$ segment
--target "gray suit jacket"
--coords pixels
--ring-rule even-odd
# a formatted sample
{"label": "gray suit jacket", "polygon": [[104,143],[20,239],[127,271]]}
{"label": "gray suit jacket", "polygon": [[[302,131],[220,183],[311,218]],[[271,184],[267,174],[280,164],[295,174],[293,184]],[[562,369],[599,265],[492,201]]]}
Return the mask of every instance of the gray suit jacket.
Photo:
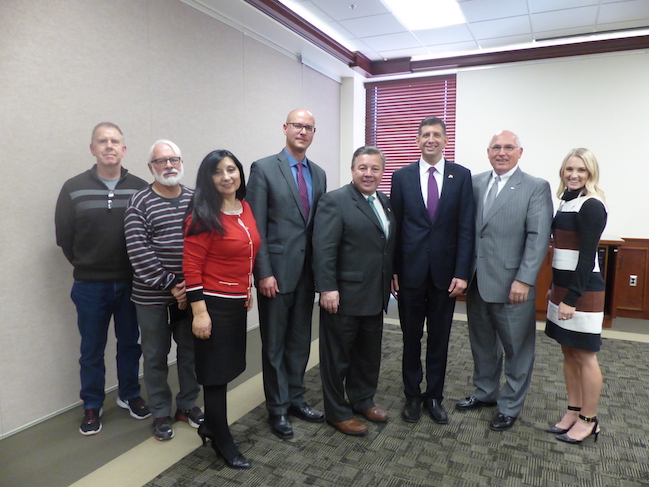
{"label": "gray suit jacket", "polygon": [[307,163],[312,177],[313,200],[308,221],[305,221],[302,215],[298,189],[285,153],[283,151],[278,154],[261,159],[252,164],[247,189],[246,200],[252,209],[261,238],[261,246],[256,257],[254,273],[256,281],[273,275],[276,279],[280,293],[289,293],[294,291],[304,267],[311,274],[311,240],[314,211],[320,198],[326,191],[326,175],[323,169],[308,159]]}
{"label": "gray suit jacket", "polygon": [[376,215],[371,208],[366,198],[351,183],[339,189],[326,194],[319,202],[316,214],[313,240],[314,254],[314,271],[317,291],[322,292],[335,290],[339,291],[340,297],[339,313],[352,316],[374,316],[387,308],[390,292],[390,283],[393,272],[393,260],[396,238],[395,218],[387,197],[382,192],[377,192],[377,197],[384,210],[390,222],[390,230],[387,238]]}
{"label": "gray suit jacket", "polygon": [[473,176],[473,187],[476,206],[476,245],[475,276],[480,294],[484,301],[494,303],[505,303],[509,301],[510,288],[513,281],[518,280],[531,286],[528,300],[535,298],[535,285],[539,270],[548,251],[553,211],[550,188],[547,181],[528,175],[518,168],[498,195],[491,209],[484,219],[482,215],[486,190],[492,171]]}

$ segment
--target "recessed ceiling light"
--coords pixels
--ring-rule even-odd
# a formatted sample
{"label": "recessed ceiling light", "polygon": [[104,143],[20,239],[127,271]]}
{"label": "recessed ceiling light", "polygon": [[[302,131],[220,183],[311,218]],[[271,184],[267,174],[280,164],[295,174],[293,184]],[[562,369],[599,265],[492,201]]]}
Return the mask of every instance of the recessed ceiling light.
{"label": "recessed ceiling light", "polygon": [[455,0],[381,0],[406,28],[412,31],[438,28],[453,25],[462,24],[466,23],[464,16],[460,7]]}

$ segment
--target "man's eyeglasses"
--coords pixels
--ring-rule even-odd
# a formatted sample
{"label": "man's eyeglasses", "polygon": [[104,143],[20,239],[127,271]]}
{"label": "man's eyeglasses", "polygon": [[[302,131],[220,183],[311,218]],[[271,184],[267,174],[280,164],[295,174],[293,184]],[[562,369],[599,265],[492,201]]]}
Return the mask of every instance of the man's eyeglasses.
{"label": "man's eyeglasses", "polygon": [[489,147],[489,149],[496,153],[500,152],[502,150],[506,151],[504,152],[506,153],[510,153],[519,147],[517,147],[513,145],[508,145],[502,146],[498,145],[494,145],[494,146]]}
{"label": "man's eyeglasses", "polygon": [[169,162],[174,166],[179,166],[181,162],[181,158],[179,157],[172,157],[168,158],[161,158],[153,160],[150,162],[153,164],[160,167],[166,166],[167,162]]}
{"label": "man's eyeglasses", "polygon": [[292,123],[288,122],[287,125],[291,125],[297,132],[301,132],[303,128],[307,133],[315,133],[316,129],[316,127],[311,125],[305,125],[298,123]]}

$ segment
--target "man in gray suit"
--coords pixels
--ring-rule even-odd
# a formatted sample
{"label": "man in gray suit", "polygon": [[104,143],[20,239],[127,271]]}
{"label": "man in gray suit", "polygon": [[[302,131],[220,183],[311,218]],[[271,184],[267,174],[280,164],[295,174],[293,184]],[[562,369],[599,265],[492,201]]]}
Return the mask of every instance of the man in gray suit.
{"label": "man in gray suit", "polygon": [[[474,363],[473,381],[476,389],[470,396],[456,403],[458,411],[498,405],[498,412],[490,424],[491,430],[504,431],[512,427],[522,409],[529,386],[534,362],[535,338],[535,285],[539,270],[548,250],[553,209],[549,183],[522,172],[517,163],[523,152],[519,139],[511,131],[503,131],[493,136],[487,151],[493,170],[473,177],[473,186],[476,205],[476,254],[475,271],[467,295],[468,328]],[[504,352],[505,385],[499,392],[499,386]]]}
{"label": "man in gray suit", "polygon": [[326,176],[324,170],[306,158],[306,151],[311,144],[316,130],[313,114],[304,109],[297,109],[290,112],[283,126],[287,146],[279,153],[254,162],[251,167],[246,200],[252,208],[261,238],[261,246],[256,258],[254,271],[258,292],[264,388],[271,430],[282,439],[293,437],[293,430],[287,414],[312,422],[324,422],[324,413],[309,406],[304,399],[304,375],[310,351],[312,314],[315,292],[311,258],[311,240],[314,211],[319,199],[326,191]]}
{"label": "man in gray suit", "polygon": [[320,356],[326,421],[345,435],[360,436],[368,432],[366,425],[354,418],[356,412],[369,421],[383,423],[387,421],[388,413],[374,404],[380,368],[383,312],[388,306],[395,245],[395,219],[387,197],[377,190],[385,169],[385,157],[376,147],[364,146],[355,151],[352,161],[352,183],[323,196],[319,202],[315,218],[313,243],[316,289],[320,294]]}

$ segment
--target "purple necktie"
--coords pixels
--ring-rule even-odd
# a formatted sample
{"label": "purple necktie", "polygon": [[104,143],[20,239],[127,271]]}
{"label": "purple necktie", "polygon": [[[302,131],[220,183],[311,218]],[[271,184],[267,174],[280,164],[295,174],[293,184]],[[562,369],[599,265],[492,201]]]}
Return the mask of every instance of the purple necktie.
{"label": "purple necktie", "polygon": [[427,200],[427,210],[431,221],[435,220],[434,219],[439,200],[439,195],[438,188],[436,180],[433,173],[437,170],[434,166],[429,169],[428,189]]}
{"label": "purple necktie", "polygon": [[308,219],[310,208],[308,193],[307,185],[303,175],[303,166],[300,162],[297,165],[297,181],[302,211],[303,216],[306,222]]}

